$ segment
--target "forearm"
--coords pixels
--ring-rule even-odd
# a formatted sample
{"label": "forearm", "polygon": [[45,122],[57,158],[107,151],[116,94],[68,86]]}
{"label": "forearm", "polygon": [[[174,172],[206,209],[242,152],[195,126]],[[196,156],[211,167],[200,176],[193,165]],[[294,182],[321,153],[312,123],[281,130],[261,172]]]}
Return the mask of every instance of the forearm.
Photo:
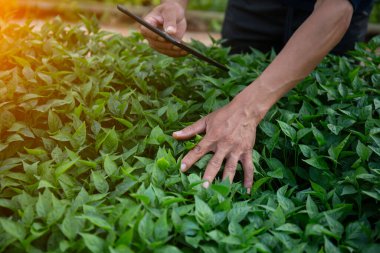
{"label": "forearm", "polygon": [[310,16],[299,28],[290,39],[283,49],[274,60],[259,77],[255,81],[236,97],[245,104],[249,111],[247,113],[254,114],[261,119],[271,107],[276,102],[314,69],[328,53],[342,38],[349,26],[353,10],[348,0],[320,0],[317,3],[313,12]]}

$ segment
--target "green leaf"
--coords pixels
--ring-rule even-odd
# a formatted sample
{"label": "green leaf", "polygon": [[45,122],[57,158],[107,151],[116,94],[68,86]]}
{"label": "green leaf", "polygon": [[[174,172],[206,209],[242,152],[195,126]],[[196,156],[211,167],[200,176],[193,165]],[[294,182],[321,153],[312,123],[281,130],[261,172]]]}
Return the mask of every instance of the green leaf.
{"label": "green leaf", "polygon": [[325,212],[324,211],[324,215],[325,217],[331,232],[335,234],[337,239],[341,239],[344,229],[343,225],[329,215]]}
{"label": "green leaf", "polygon": [[213,230],[207,233],[207,235],[212,239],[217,242],[219,242],[225,238],[226,237],[221,231],[217,230]]}
{"label": "green leaf", "polygon": [[275,171],[271,171],[267,172],[267,174],[270,178],[274,178],[281,179],[284,177],[283,170],[280,168],[276,169]]}
{"label": "green leaf", "polygon": [[380,201],[380,192],[372,191],[363,191],[361,192],[368,196],[378,201]]}
{"label": "green leaf", "polygon": [[319,212],[318,209],[317,205],[315,203],[310,195],[308,195],[306,203],[306,210],[310,218],[313,218],[317,216]]}
{"label": "green leaf", "polygon": [[331,158],[333,158],[334,161],[338,161],[340,154],[344,148],[350,137],[350,135],[349,135],[335,147],[330,147],[328,151],[329,154]]}
{"label": "green leaf", "polygon": [[282,131],[282,132],[292,140],[295,141],[297,137],[297,133],[295,129],[286,123],[281,121],[277,120]]}
{"label": "green leaf", "polygon": [[169,105],[167,111],[167,117],[169,121],[170,122],[174,122],[178,120],[178,113],[177,108],[173,105]]}
{"label": "green leaf", "polygon": [[297,142],[309,134],[312,130],[313,129],[307,128],[303,128],[298,131],[297,132]]}
{"label": "green leaf", "polygon": [[273,136],[278,130],[278,127],[274,124],[268,121],[264,121],[264,119],[260,124],[259,126],[262,131],[269,137]]}
{"label": "green leaf", "polygon": [[159,218],[155,224],[154,229],[154,238],[161,241],[166,241],[170,238],[168,238],[169,234],[169,227],[167,219],[167,214],[166,209],[161,216]]}
{"label": "green leaf", "polygon": [[184,198],[180,198],[169,196],[162,198],[161,202],[163,207],[167,207],[175,203],[185,202],[188,200]]}
{"label": "green leaf", "polygon": [[251,208],[247,203],[248,202],[239,202],[233,204],[233,208],[229,211],[228,215],[228,219],[230,222],[235,221],[233,222],[239,223],[246,217]]}
{"label": "green leaf", "polygon": [[318,129],[313,126],[312,128],[312,132],[320,147],[326,144],[326,141],[324,136]]}
{"label": "green leaf", "polygon": [[17,222],[13,221],[9,219],[4,218],[0,218],[0,223],[5,232],[12,236],[16,238],[20,241],[23,241],[26,236],[26,231],[25,227],[21,224]]}
{"label": "green leaf", "polygon": [[297,225],[289,223],[286,223],[276,228],[277,231],[281,231],[293,234],[301,234],[302,232],[302,230]]}
{"label": "green leaf", "polygon": [[118,148],[119,141],[117,132],[116,132],[114,128],[110,130],[108,130],[107,135],[102,145],[102,151],[109,154],[114,153]]}
{"label": "green leaf", "polygon": [[40,79],[44,81],[47,85],[51,85],[53,82],[53,81],[52,77],[46,74],[39,72],[37,74]]}
{"label": "green leaf", "polygon": [[28,154],[37,156],[46,154],[47,152],[45,150],[41,149],[29,149],[25,147],[24,148],[27,152]]}
{"label": "green leaf", "polygon": [[118,148],[119,141],[118,136],[114,128],[112,129],[103,130],[106,132],[99,134],[96,138],[96,143],[95,147],[98,151],[101,147],[104,153],[110,154],[115,152]]}
{"label": "green leaf", "polygon": [[271,213],[270,218],[270,220],[275,226],[279,226],[285,224],[286,220],[285,214],[284,213],[280,205],[275,209],[275,211]]}
{"label": "green leaf", "polygon": [[340,253],[341,251],[325,236],[324,239],[324,244],[325,252],[328,253]]}
{"label": "green leaf", "polygon": [[196,166],[201,169],[205,169],[209,161],[211,160],[212,156],[211,154],[207,154],[205,155],[199,160],[195,163],[195,167]]}
{"label": "green leaf", "polygon": [[58,130],[62,128],[62,122],[58,114],[54,112],[51,110],[49,110],[48,117],[48,121],[49,131],[53,133],[58,131]]}
{"label": "green leaf", "polygon": [[321,186],[318,184],[312,181],[310,181],[311,185],[313,190],[318,193],[324,197],[326,196],[326,189]]}
{"label": "green leaf", "polygon": [[169,168],[170,167],[170,163],[164,158],[163,157],[159,159],[156,162],[157,166],[162,170],[165,170]]}
{"label": "green leaf", "polygon": [[295,207],[294,203],[288,198],[283,195],[282,195],[280,190],[278,190],[277,193],[277,200],[279,204],[282,208],[285,213],[291,212]]}
{"label": "green leaf", "polygon": [[105,244],[104,240],[97,236],[93,234],[85,233],[80,233],[84,241],[85,245],[91,252],[96,253],[103,253]]}
{"label": "green leaf", "polygon": [[16,63],[20,65],[22,67],[29,67],[31,66],[29,62],[25,59],[24,58],[13,55],[12,58],[12,59],[16,61]]}
{"label": "green leaf", "polygon": [[57,188],[55,187],[49,182],[45,180],[40,180],[38,184],[38,185],[37,189],[52,188]]}
{"label": "green leaf", "polygon": [[23,68],[22,71],[23,76],[24,74],[25,79],[29,81],[33,81],[35,77],[35,73],[31,67],[27,66]]}
{"label": "green leaf", "polygon": [[40,194],[37,201],[36,206],[36,211],[39,217],[44,218],[46,219],[49,213],[52,209],[52,193],[47,189],[46,189],[43,194]]}
{"label": "green leaf", "polygon": [[213,211],[212,210],[208,205],[207,203],[206,203],[201,199],[197,196],[195,196],[195,215],[196,219],[198,222],[206,231],[213,227],[214,225],[215,220]]}
{"label": "green leaf", "polygon": [[272,178],[269,177],[265,177],[261,178],[258,180],[254,182],[252,189],[252,193],[255,194],[261,187],[262,186],[268,181]]}
{"label": "green leaf", "polygon": [[165,135],[161,128],[158,126],[156,126],[156,127],[152,129],[150,136],[150,140],[152,141],[152,144],[162,144],[165,140]]}
{"label": "green leaf", "polygon": [[73,160],[69,162],[70,161],[65,161],[55,169],[55,177],[57,178],[63,174],[67,171],[72,167],[76,164],[75,163],[80,159],[78,158],[77,158]]}
{"label": "green leaf", "polygon": [[300,143],[299,147],[302,153],[305,157],[310,158],[314,156],[316,156],[316,152],[309,146],[301,144]]}
{"label": "green leaf", "polygon": [[64,214],[66,210],[66,206],[67,204],[64,200],[60,200],[56,198],[52,193],[51,195],[51,201],[52,205],[51,210],[49,210],[46,221],[46,223],[50,226],[54,224],[60,220]]}
{"label": "green leaf", "polygon": [[326,162],[323,157],[319,156],[315,157],[312,157],[308,159],[304,160],[303,161],[312,166],[318,169],[323,170],[329,170],[329,168]]}
{"label": "green leaf", "polygon": [[89,221],[93,224],[105,230],[109,231],[113,229],[113,227],[102,217],[98,215],[92,214],[84,214],[78,217],[81,218],[85,219]]}
{"label": "green leaf", "polygon": [[139,223],[138,226],[138,233],[141,238],[145,243],[149,245],[153,240],[154,224],[154,223],[149,213],[146,213]]}
{"label": "green leaf", "polygon": [[380,147],[369,146],[369,148],[379,156],[380,156]]}
{"label": "green leaf", "polygon": [[71,137],[70,143],[75,149],[79,149],[82,145],[83,146],[86,140],[86,123],[84,122],[78,127],[75,132]]}
{"label": "green leaf", "polygon": [[63,234],[70,240],[74,240],[81,230],[83,226],[83,221],[70,213],[69,213],[67,214],[66,214],[62,222],[59,226]]}
{"label": "green leaf", "polygon": [[107,154],[104,159],[104,161],[103,165],[104,169],[108,176],[112,176],[118,169],[118,167],[114,160],[112,160]]}
{"label": "green leaf", "polygon": [[358,143],[356,147],[356,152],[363,162],[364,161],[368,161],[369,158],[372,152],[371,149],[364,145],[362,142],[358,141]]}
{"label": "green leaf", "polygon": [[166,245],[160,248],[156,249],[155,249],[154,253],[182,253],[182,251],[176,247],[171,245]]}
{"label": "green leaf", "polygon": [[132,128],[133,126],[133,124],[129,121],[125,119],[121,118],[113,117],[115,119],[120,123],[127,127],[128,128]]}
{"label": "green leaf", "polygon": [[92,175],[91,173],[93,183],[96,189],[101,193],[106,193],[109,191],[109,187],[108,183],[105,179],[103,175],[98,171],[92,171]]}
{"label": "green leaf", "polygon": [[271,158],[267,160],[267,163],[269,167],[270,167],[272,171],[267,172],[267,175],[273,178],[283,179],[284,175],[285,168],[281,161],[275,158]]}
{"label": "green leaf", "polygon": [[210,188],[221,195],[226,197],[230,192],[231,190],[230,186],[226,184],[223,183],[225,182],[218,184],[212,184]]}
{"label": "green leaf", "polygon": [[327,124],[327,126],[330,130],[330,131],[336,135],[339,135],[340,131],[344,129],[345,128],[341,126],[337,126],[332,124]]}

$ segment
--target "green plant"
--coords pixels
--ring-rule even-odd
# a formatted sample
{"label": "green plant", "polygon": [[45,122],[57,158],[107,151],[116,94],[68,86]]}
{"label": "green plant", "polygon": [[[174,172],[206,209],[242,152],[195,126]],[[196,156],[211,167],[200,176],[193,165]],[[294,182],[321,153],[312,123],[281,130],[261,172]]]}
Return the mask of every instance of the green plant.
{"label": "green plant", "polygon": [[375,0],[373,8],[370,15],[369,21],[373,23],[380,23],[380,1],[376,0]]}
{"label": "green plant", "polygon": [[170,136],[172,132],[227,103],[265,68],[275,55],[254,52],[250,54],[229,56],[228,51],[215,45],[209,48],[197,42],[192,42],[196,48],[230,67],[228,74],[191,57],[172,59],[152,51],[137,33],[129,38],[99,30],[95,23],[84,19],[86,31],[79,26],[69,26],[56,19],[35,32],[30,26],[9,25],[1,27],[0,38],[1,58],[0,73],[0,251],[5,252],[301,252],[379,252],[380,150],[380,101],[379,96],[380,74],[380,58],[376,51],[380,44],[379,36],[367,44],[361,44],[347,57],[328,56],[315,71],[275,105],[260,125],[253,157],[256,170],[252,194],[248,196],[240,183],[217,182],[208,189],[203,189],[200,175],[211,155],[204,156],[191,170],[192,174],[182,174],[179,170],[180,158],[202,138],[179,143]]}

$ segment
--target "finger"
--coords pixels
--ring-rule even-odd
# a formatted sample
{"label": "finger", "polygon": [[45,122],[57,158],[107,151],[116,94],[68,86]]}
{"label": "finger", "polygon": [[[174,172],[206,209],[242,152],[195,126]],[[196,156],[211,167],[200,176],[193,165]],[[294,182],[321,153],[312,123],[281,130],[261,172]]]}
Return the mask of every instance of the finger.
{"label": "finger", "polygon": [[179,51],[170,50],[158,49],[154,49],[160,53],[164,54],[168,56],[177,58],[179,57],[183,57],[187,55],[188,54],[184,51],[183,50]]}
{"label": "finger", "polygon": [[165,32],[172,35],[176,34],[177,30],[177,24],[176,26],[177,20],[177,15],[175,11],[163,11],[162,13],[163,21],[163,25]]}
{"label": "finger", "polygon": [[[144,18],[145,21],[153,26],[157,28],[163,25],[163,18],[161,14],[157,11],[154,10]],[[144,37],[148,39],[149,38],[154,40],[163,41],[164,41],[164,39],[155,33],[144,26],[140,26],[140,30]]]}
{"label": "finger", "polygon": [[181,41],[185,33],[187,24],[186,25],[186,20],[185,18],[183,19],[179,22],[177,22],[177,31],[173,36],[179,40],[180,41]]}
{"label": "finger", "polygon": [[229,178],[230,183],[232,183],[236,172],[237,165],[239,160],[238,156],[234,155],[230,155],[227,160],[224,168],[222,180],[224,181],[227,178]]}
{"label": "finger", "polygon": [[199,120],[193,124],[179,131],[173,133],[173,137],[178,140],[185,140],[190,138],[196,135],[197,134],[203,133],[206,129],[206,117],[203,118]]}
{"label": "finger", "polygon": [[154,40],[149,41],[149,43],[152,48],[159,49],[168,50],[181,51],[181,49],[180,48],[176,46],[171,43],[167,42],[162,42]]}
{"label": "finger", "polygon": [[208,188],[210,184],[215,178],[222,165],[224,159],[226,154],[227,153],[222,150],[215,152],[214,156],[212,157],[207,166],[204,174],[203,179],[207,181],[203,183],[203,187]]}
{"label": "finger", "polygon": [[165,40],[161,37],[144,26],[140,26],[140,31],[141,33],[147,40],[152,41],[159,41],[164,42]]}
{"label": "finger", "polygon": [[252,159],[252,155],[251,152],[246,152],[242,157],[241,161],[243,166],[244,176],[244,186],[247,190],[247,192],[249,195],[253,184],[254,174],[254,167]]}
{"label": "finger", "polygon": [[145,17],[144,18],[145,21],[155,27],[158,27],[162,25],[163,23],[163,17],[159,12],[159,11],[154,10],[151,12]]}
{"label": "finger", "polygon": [[203,138],[203,140],[199,142],[199,144],[194,148],[188,152],[182,160],[181,165],[181,171],[185,172],[186,171],[196,162],[203,156],[209,152],[210,150],[211,152],[209,144]]}

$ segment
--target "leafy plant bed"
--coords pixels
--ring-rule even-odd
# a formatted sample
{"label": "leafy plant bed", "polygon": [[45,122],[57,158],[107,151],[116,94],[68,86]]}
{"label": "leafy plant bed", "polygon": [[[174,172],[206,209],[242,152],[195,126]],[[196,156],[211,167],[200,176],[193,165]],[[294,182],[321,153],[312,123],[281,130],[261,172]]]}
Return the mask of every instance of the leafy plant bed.
{"label": "leafy plant bed", "polygon": [[5,252],[334,252],[379,252],[380,220],[379,208],[380,194],[380,57],[374,52],[380,45],[380,38],[376,37],[367,44],[361,44],[347,57],[328,56],[315,71],[275,105],[260,125],[253,157],[256,170],[252,194],[248,195],[238,180],[232,184],[218,181],[207,190],[202,188],[201,174],[211,154],[204,157],[191,170],[191,174],[184,174],[179,171],[180,158],[202,138],[180,143],[171,137],[171,133],[227,103],[265,68],[275,55],[257,53],[229,56],[228,51],[217,46],[207,47],[197,42],[193,43],[199,50],[231,67],[231,72],[225,73],[191,57],[172,59],[151,51],[138,34],[128,37],[100,31],[94,23],[84,20],[87,30],[55,20],[34,33],[29,26],[9,25],[1,28],[0,101],[0,251]]}

